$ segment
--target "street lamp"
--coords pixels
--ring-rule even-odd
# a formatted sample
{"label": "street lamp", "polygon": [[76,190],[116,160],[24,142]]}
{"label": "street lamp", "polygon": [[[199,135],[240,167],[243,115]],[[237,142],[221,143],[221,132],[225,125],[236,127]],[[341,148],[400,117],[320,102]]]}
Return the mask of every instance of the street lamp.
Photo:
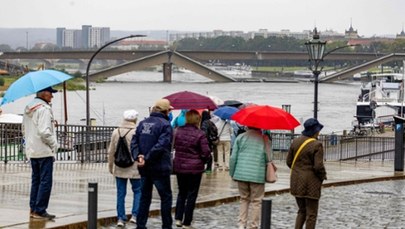
{"label": "street lamp", "polygon": [[322,66],[319,70],[319,64],[323,61],[326,42],[325,41],[321,41],[318,33],[316,28],[314,28],[313,33],[313,39],[305,43],[309,56],[310,67],[308,68],[313,72],[314,78],[314,118],[317,119],[318,105],[318,90],[319,76],[321,72],[323,67]]}
{"label": "street lamp", "polygon": [[321,63],[326,56],[337,50],[342,49],[348,47],[358,46],[358,44],[351,44],[338,47],[331,50],[325,53],[324,54],[325,50],[326,43],[325,41],[321,41],[316,26],[313,31],[313,39],[305,43],[308,52],[310,65],[309,69],[311,70],[314,76],[314,118],[317,119],[318,107],[318,90],[319,76],[323,68],[323,67],[319,68],[320,63]]}
{"label": "street lamp", "polygon": [[86,125],[89,126],[90,126],[90,113],[89,88],[89,72],[91,64],[96,55],[103,49],[108,46],[114,43],[128,38],[140,37],[144,37],[147,35],[128,35],[130,36],[123,37],[112,41],[107,43],[100,48],[93,54],[88,63],[86,71]]}

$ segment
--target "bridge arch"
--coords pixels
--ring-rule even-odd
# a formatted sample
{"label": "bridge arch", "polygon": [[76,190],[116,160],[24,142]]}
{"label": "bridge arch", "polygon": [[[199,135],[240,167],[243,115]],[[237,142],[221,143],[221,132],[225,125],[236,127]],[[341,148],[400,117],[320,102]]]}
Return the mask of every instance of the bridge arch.
{"label": "bridge arch", "polygon": [[167,50],[141,58],[113,67],[109,68],[93,73],[89,75],[89,81],[95,81],[105,79],[109,77],[127,72],[145,69],[148,67],[163,64],[163,82],[171,82],[172,64],[189,69],[190,70],[205,77],[217,82],[235,82],[236,80],[232,78],[210,68],[190,58],[175,51]]}

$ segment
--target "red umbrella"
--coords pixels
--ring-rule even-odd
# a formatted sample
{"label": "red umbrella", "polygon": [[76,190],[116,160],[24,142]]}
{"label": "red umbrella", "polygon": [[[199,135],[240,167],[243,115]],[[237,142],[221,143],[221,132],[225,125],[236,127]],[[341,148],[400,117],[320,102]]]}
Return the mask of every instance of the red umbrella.
{"label": "red umbrella", "polygon": [[266,105],[258,105],[256,106],[252,106],[244,108],[234,114],[231,118],[237,122],[242,125],[268,130],[291,130],[300,125],[296,118],[289,113],[280,108],[270,106]]}
{"label": "red umbrella", "polygon": [[163,97],[169,100],[172,107],[173,105],[174,109],[206,109],[213,110],[217,108],[217,106],[209,97],[192,92],[186,91],[181,91],[183,92],[179,92]]}

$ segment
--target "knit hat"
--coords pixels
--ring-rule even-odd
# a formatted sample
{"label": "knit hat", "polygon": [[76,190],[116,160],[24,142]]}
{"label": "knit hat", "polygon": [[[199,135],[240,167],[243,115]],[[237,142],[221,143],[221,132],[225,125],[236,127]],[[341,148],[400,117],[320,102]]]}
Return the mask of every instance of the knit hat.
{"label": "knit hat", "polygon": [[139,114],[136,110],[132,109],[130,110],[128,110],[124,111],[123,116],[124,120],[130,121],[134,121],[138,118],[138,114]]}

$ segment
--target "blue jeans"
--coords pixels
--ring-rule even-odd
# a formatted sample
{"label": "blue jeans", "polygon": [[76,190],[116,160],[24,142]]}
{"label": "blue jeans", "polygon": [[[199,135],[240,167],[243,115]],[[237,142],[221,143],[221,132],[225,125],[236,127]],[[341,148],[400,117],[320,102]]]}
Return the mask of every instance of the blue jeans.
{"label": "blue jeans", "polygon": [[[116,207],[117,211],[117,216],[118,220],[120,220],[127,221],[127,217],[125,213],[125,199],[127,191],[127,184],[128,178],[122,178],[116,177],[117,197],[117,203]],[[140,179],[129,179],[129,180],[131,184],[131,188],[134,195],[133,194],[133,199],[131,215],[136,217],[138,214],[140,198],[141,198],[141,183]]]}
{"label": "blue jeans", "polygon": [[43,158],[30,158],[32,170],[31,190],[30,197],[30,207],[32,211],[36,213],[41,214],[45,213],[48,206],[52,188],[53,176],[53,169],[54,157],[47,157]]}
{"label": "blue jeans", "polygon": [[172,225],[173,221],[171,214],[172,202],[172,195],[170,175],[161,177],[154,177],[150,176],[142,176],[141,180],[142,184],[141,193],[141,198],[139,212],[137,216],[137,229],[146,229],[150,206],[152,200],[152,196],[153,184],[157,190],[161,200],[161,207],[162,229],[172,229]]}
{"label": "blue jeans", "polygon": [[193,219],[193,212],[195,208],[195,204],[197,199],[202,177],[202,173],[198,174],[177,174],[177,179],[179,191],[176,203],[175,219],[183,222],[183,225],[190,226]]}

